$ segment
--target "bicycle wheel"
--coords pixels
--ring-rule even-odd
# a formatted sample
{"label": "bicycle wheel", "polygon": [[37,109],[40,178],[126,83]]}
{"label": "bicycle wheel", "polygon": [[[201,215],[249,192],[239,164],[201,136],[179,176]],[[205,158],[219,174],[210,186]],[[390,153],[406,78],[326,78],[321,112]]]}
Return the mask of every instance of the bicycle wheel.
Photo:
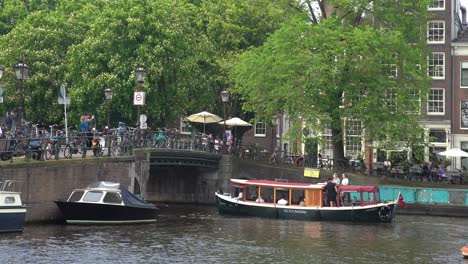
{"label": "bicycle wheel", "polygon": [[74,148],[72,145],[73,144],[67,144],[63,150],[63,154],[65,158],[71,158],[73,154]]}
{"label": "bicycle wheel", "polygon": [[117,140],[112,140],[110,147],[111,145],[111,155],[114,156],[119,156],[120,154],[120,145]]}
{"label": "bicycle wheel", "polygon": [[17,157],[25,155],[26,146],[25,145],[23,142],[18,142],[15,147],[15,154]]}

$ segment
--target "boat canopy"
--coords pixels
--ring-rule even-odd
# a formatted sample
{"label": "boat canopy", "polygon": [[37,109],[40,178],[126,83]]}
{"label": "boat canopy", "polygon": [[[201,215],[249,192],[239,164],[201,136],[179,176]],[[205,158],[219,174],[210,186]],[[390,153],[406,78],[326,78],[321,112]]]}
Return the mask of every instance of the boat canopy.
{"label": "boat canopy", "polygon": [[95,189],[105,191],[115,191],[115,192],[119,191],[121,194],[122,200],[124,204],[128,206],[129,205],[139,207],[154,207],[154,205],[146,202],[133,194],[124,186],[119,183],[106,181],[98,181],[90,184],[87,188],[89,190]]}
{"label": "boat canopy", "polygon": [[252,180],[236,179],[232,179],[230,180],[232,184],[240,187],[251,186],[260,186],[265,187],[280,188],[301,189],[323,189],[324,184],[312,184],[308,183],[288,182],[283,182],[268,180]]}
{"label": "boat canopy", "polygon": [[92,189],[104,189],[119,190],[120,188],[120,183],[111,182],[107,181],[97,181],[88,185],[87,188]]}
{"label": "boat canopy", "polygon": [[378,191],[378,187],[376,186],[366,186],[348,185],[340,185],[342,186],[338,186],[338,190],[341,191],[348,191],[365,192],[376,192]]}

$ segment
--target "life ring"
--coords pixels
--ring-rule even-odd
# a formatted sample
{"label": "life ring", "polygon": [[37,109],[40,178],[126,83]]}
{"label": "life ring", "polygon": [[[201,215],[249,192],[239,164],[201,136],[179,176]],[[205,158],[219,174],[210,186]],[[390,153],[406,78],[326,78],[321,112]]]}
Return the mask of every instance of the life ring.
{"label": "life ring", "polygon": [[390,220],[391,216],[391,209],[387,206],[382,206],[379,211],[378,213],[379,217],[382,222],[388,222]]}

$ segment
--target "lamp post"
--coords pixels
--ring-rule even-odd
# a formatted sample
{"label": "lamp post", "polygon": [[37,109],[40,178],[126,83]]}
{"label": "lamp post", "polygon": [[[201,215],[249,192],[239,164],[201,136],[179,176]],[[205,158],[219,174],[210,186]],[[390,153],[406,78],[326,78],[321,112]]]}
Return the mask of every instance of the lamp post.
{"label": "lamp post", "polygon": [[13,67],[15,71],[17,81],[18,79],[19,85],[19,98],[18,117],[18,129],[21,133],[22,126],[23,106],[23,81],[28,79],[28,75],[30,68],[27,64],[20,60],[17,64],[13,66]]}
{"label": "lamp post", "polygon": [[[0,84],[0,103],[3,103],[3,96],[2,98],[3,92],[3,88]],[[3,67],[0,66],[0,80],[2,79],[3,73]]]}
{"label": "lamp post", "polygon": [[276,145],[276,127],[278,122],[277,121],[277,116],[275,115],[271,117],[271,122],[273,127],[272,128],[272,141],[273,139],[272,146],[272,153],[274,152],[277,146]]}
{"label": "lamp post", "polygon": [[[138,92],[141,91],[141,87],[144,82],[146,75],[146,71],[143,66],[144,65],[140,65],[140,66],[136,68],[134,72],[135,76],[138,86],[137,90]],[[137,107],[138,107],[137,114],[137,119],[136,124],[137,128],[139,127],[140,123],[139,121],[140,117],[140,104],[138,104]],[[137,99],[136,97],[135,99]]]}
{"label": "lamp post", "polygon": [[107,102],[107,134],[110,128],[110,104],[112,100],[113,94],[113,92],[111,88],[106,88],[104,92],[105,94],[105,98]]}
{"label": "lamp post", "polygon": [[107,102],[107,125],[106,129],[107,137],[107,144],[108,152],[107,154],[110,158],[111,154],[111,150],[109,133],[110,127],[110,104],[112,100],[113,92],[111,88],[106,88],[104,91],[105,94],[105,98]]}
{"label": "lamp post", "polygon": [[224,122],[223,139],[222,137],[223,142],[226,142],[226,109],[226,105],[229,101],[229,93],[225,90],[221,92],[221,99],[223,103]]}

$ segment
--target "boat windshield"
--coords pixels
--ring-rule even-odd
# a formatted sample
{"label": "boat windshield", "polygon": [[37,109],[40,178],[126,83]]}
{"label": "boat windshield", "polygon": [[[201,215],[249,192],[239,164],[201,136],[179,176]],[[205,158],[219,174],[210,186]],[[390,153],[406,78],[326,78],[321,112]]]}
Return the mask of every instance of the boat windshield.
{"label": "boat windshield", "polygon": [[83,201],[88,202],[99,202],[103,194],[103,192],[101,191],[88,191],[85,195],[83,199]]}
{"label": "boat windshield", "polygon": [[70,196],[68,200],[70,202],[76,202],[80,200],[84,193],[84,191],[74,191]]}
{"label": "boat windshield", "polygon": [[122,199],[119,193],[113,192],[107,192],[103,200],[104,203],[120,204],[122,203]]}

